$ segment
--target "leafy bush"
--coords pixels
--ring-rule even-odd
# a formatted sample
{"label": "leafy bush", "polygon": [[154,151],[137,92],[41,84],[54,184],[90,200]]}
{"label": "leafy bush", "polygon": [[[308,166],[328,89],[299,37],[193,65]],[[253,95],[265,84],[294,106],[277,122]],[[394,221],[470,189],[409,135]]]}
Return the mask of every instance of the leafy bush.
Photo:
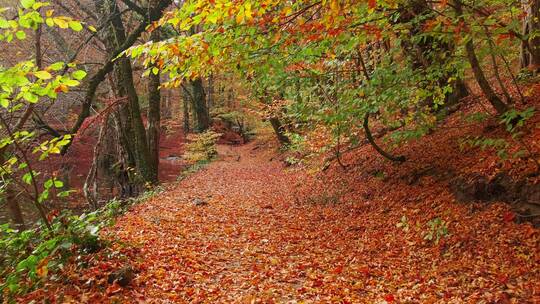
{"label": "leafy bush", "polygon": [[101,243],[97,233],[102,226],[97,212],[76,216],[66,212],[52,219],[49,230],[44,224],[40,224],[35,228],[20,232],[10,228],[8,224],[0,225],[0,272],[2,279],[0,279],[0,288],[8,297],[25,292],[45,278],[51,272],[61,269],[67,258],[76,252],[85,253],[95,252],[101,248]]}
{"label": "leafy bush", "polygon": [[252,120],[254,119],[248,115],[243,111],[233,110],[229,110],[226,108],[217,108],[212,111],[212,116],[222,121],[227,127],[241,136],[245,142],[249,141],[255,134],[255,127],[256,123]]}
{"label": "leafy bush", "polygon": [[448,230],[447,222],[437,217],[431,220],[427,223],[428,229],[428,230],[424,235],[424,239],[429,241],[433,241],[436,244],[438,244],[441,238],[448,236],[449,233]]}
{"label": "leafy bush", "polygon": [[104,247],[104,240],[99,237],[99,231],[104,227],[113,224],[115,218],[125,212],[132,204],[144,201],[164,190],[160,186],[150,191],[144,193],[138,198],[127,201],[112,200],[102,208],[96,211],[79,215],[74,215],[67,211],[60,214],[51,220],[50,229],[42,222],[33,229],[18,231],[9,227],[9,224],[0,225],[0,291],[0,302],[5,302],[13,299],[16,295],[23,294],[41,283],[51,274],[62,269],[68,258],[76,254],[88,254],[97,252]]}
{"label": "leafy bush", "polygon": [[468,137],[462,140],[460,144],[461,149],[467,146],[478,147],[482,150],[490,149],[495,150],[497,154],[501,159],[516,158],[527,156],[534,159],[532,151],[522,139],[523,133],[522,129],[525,125],[526,121],[533,117],[536,111],[534,107],[529,108],[521,111],[514,109],[509,110],[501,116],[500,124],[504,124],[508,133],[510,134],[512,139],[516,142],[519,147],[518,151],[510,155],[509,150],[516,146],[506,139],[502,138],[490,138],[482,136]]}
{"label": "leafy bush", "polygon": [[213,159],[217,154],[217,149],[216,144],[218,139],[220,138],[221,134],[211,131],[206,131],[206,132],[198,134],[188,136],[188,140],[191,142],[186,146],[186,151],[183,157],[190,162],[195,163],[208,161]]}

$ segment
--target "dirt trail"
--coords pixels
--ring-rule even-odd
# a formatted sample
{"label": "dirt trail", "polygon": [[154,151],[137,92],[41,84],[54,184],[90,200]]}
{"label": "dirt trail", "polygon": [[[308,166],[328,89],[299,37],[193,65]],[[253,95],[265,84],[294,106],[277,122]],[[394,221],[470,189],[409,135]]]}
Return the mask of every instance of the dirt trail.
{"label": "dirt trail", "polygon": [[309,236],[310,230],[317,231],[317,226],[306,227],[307,223],[298,218],[300,211],[293,203],[293,187],[295,182],[291,174],[286,174],[280,161],[270,161],[271,155],[259,152],[254,144],[238,148],[220,147],[220,154],[224,160],[215,162],[182,182],[176,188],[161,195],[140,206],[119,221],[115,229],[121,240],[141,247],[137,258],[145,262],[137,266],[139,271],[133,292],[150,302],[173,301],[219,300],[225,302],[244,299],[248,300],[251,296],[282,299],[304,285],[305,278],[289,276],[289,271],[300,271],[298,261],[304,261],[311,251],[316,252],[318,248],[307,248],[300,240]]}
{"label": "dirt trail", "polygon": [[[337,219],[335,206],[301,206],[296,203],[294,195],[297,174],[285,172],[281,161],[271,161],[272,155],[252,145],[236,148],[221,147],[220,152],[224,160],[212,163],[204,170],[195,174],[184,181],[175,189],[165,193],[140,206],[119,221],[115,229],[122,241],[138,245],[140,251],[136,256],[138,273],[133,293],[143,301],[154,303],[165,302],[233,302],[250,303],[254,300],[265,302],[285,302],[304,299],[315,301],[327,301],[350,298],[358,300],[366,295],[360,289],[354,290],[354,279],[342,277],[344,263],[361,268],[364,264],[356,255],[358,232],[345,217],[337,229],[333,225]],[[194,200],[203,200],[209,204],[202,206],[195,206]]]}
{"label": "dirt trail", "polygon": [[[305,186],[307,180],[304,172],[286,170],[281,161],[273,160],[274,150],[253,143],[240,147],[220,147],[220,160],[212,163],[168,190],[131,209],[108,230],[116,256],[106,256],[108,250],[96,255],[83,273],[69,272],[71,283],[60,286],[53,284],[33,295],[38,298],[41,291],[64,303],[420,303],[540,303],[540,289],[538,285],[540,259],[538,233],[529,225],[520,225],[500,219],[507,209],[502,205],[470,208],[456,203],[442,194],[432,194],[414,204],[388,199],[388,191],[368,200],[349,191],[354,198],[347,202],[337,202],[322,194],[332,192],[332,184],[343,180],[328,181],[317,187]],[[438,243],[424,240],[426,222],[441,213],[448,222],[449,235]],[[107,282],[109,274],[126,265],[131,265],[135,271],[134,278],[126,288]],[[405,214],[410,222],[408,228],[396,226]]]}

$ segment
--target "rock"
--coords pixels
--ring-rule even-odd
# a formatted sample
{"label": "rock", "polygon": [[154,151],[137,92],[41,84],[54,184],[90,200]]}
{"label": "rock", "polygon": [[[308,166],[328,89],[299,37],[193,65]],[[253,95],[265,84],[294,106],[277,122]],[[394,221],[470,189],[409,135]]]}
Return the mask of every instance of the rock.
{"label": "rock", "polygon": [[514,181],[511,177],[504,173],[500,173],[490,179],[481,175],[473,175],[466,178],[460,177],[454,179],[450,184],[450,189],[457,201],[462,202],[493,202],[498,201],[508,203],[518,214],[520,220],[530,221],[535,225],[540,225],[540,220],[538,215],[540,215],[540,184],[531,184],[523,180]]}
{"label": "rock", "polygon": [[193,200],[193,204],[196,206],[202,206],[209,205],[207,204],[209,203],[204,200],[197,198]]}
{"label": "rock", "polygon": [[112,285],[115,281],[119,286],[124,287],[128,286],[133,279],[134,279],[135,275],[133,268],[130,266],[125,266],[121,268],[108,275],[108,283]]}
{"label": "rock", "polygon": [[177,156],[173,155],[171,155],[165,158],[161,158],[164,160],[174,162],[181,162],[183,160],[182,157]]}

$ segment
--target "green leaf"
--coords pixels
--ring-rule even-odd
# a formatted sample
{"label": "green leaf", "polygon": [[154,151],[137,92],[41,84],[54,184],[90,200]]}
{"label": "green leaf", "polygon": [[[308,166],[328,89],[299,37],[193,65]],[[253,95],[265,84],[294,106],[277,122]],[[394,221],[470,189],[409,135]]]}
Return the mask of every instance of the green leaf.
{"label": "green leaf", "polygon": [[49,66],[49,69],[54,71],[58,71],[62,69],[63,68],[65,64],[62,62],[57,62]]}
{"label": "green leaf", "polygon": [[53,183],[54,182],[50,179],[48,180],[44,183],[44,187],[47,189],[50,189],[52,187]]}
{"label": "green leaf", "polygon": [[2,18],[0,18],[0,28],[2,29],[6,29],[10,27],[9,23],[6,19]]}
{"label": "green leaf", "polygon": [[85,78],[87,74],[85,71],[81,70],[78,70],[72,73],[73,78],[78,79],[76,80],[81,80]]}
{"label": "green leaf", "polygon": [[16,39],[22,40],[26,39],[26,33],[24,31],[20,30],[21,31],[17,31],[15,34],[15,36],[18,38]]}
{"label": "green leaf", "polygon": [[27,100],[28,102],[33,103],[37,103],[38,100],[38,96],[30,92],[26,92],[23,94],[23,98]]}
{"label": "green leaf", "polygon": [[69,79],[63,82],[66,86],[73,87],[77,86],[81,83],[79,81],[71,79]]}
{"label": "green leaf", "polygon": [[22,7],[26,9],[28,9],[32,7],[35,3],[35,0],[21,0],[20,2]]}
{"label": "green leaf", "polygon": [[22,178],[24,182],[30,185],[32,181],[32,175],[29,171],[28,173],[24,174]]}
{"label": "green leaf", "polygon": [[80,22],[76,21],[69,21],[68,24],[70,28],[74,31],[78,32],[82,30],[83,28],[82,24]]}

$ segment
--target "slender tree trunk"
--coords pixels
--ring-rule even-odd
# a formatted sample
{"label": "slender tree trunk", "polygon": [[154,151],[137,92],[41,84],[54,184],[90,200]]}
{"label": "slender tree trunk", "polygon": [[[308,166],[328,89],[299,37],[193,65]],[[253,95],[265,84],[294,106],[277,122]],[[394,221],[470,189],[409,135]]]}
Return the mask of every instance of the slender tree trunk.
{"label": "slender tree trunk", "polygon": [[367,140],[378,153],[387,159],[396,162],[405,162],[406,160],[405,156],[395,156],[385,151],[376,143],[374,139],[371,131],[369,127],[369,113],[366,113],[364,117],[363,127],[365,131]]}
{"label": "slender tree trunk", "polygon": [[[148,84],[148,97],[149,101],[148,116],[148,143],[151,174],[151,181],[154,183],[158,183],[159,157],[159,153],[160,133],[161,129],[160,125],[161,117],[161,110],[160,108],[161,96],[159,88],[160,84],[160,73],[154,74],[155,73],[150,73]],[[152,32],[150,39],[156,43],[160,38],[160,34],[158,28]]]}
{"label": "slender tree trunk", "polygon": [[[26,227],[22,211],[19,203],[16,199],[15,191],[9,181],[9,178],[14,178],[10,176],[8,179],[7,184],[5,188],[5,198],[6,206],[8,210],[13,224],[15,228],[23,231]],[[0,165],[4,165],[5,161],[5,157],[4,153],[6,153],[5,149],[0,149]]]}
{"label": "slender tree trunk", "polygon": [[[488,100],[495,109],[498,114],[503,114],[508,110],[508,106],[499,98],[493,89],[490,85],[482,69],[474,48],[474,41],[472,37],[466,43],[465,47],[467,58],[470,64],[475,78],[482,91]],[[460,0],[455,0],[455,8],[456,12],[459,16],[459,18],[463,20],[463,13],[462,4]]]}
{"label": "slender tree trunk", "polygon": [[472,70],[475,78],[482,91],[488,100],[495,109],[498,114],[504,114],[508,109],[508,107],[496,94],[486,78],[484,73],[482,70],[474,49],[474,43],[472,37],[466,44],[466,51],[468,60],[471,65]]}
{"label": "slender tree trunk", "polygon": [[192,107],[194,116],[195,126],[195,131],[199,132],[203,132],[210,128],[210,118],[208,114],[208,110],[206,102],[206,96],[203,85],[202,79],[198,78],[198,79],[191,81],[192,93]]}
{"label": "slender tree trunk", "polygon": [[190,108],[189,106],[191,98],[189,94],[190,93],[185,91],[188,89],[184,86],[182,86],[182,91],[180,95],[182,96],[182,102],[183,122],[183,129],[185,134],[189,133],[191,128],[190,127]]}
{"label": "slender tree trunk", "polygon": [[[529,4],[529,0],[521,0],[523,11],[527,14],[527,18],[523,19],[522,33],[523,37],[527,37],[530,32],[530,24],[531,26],[530,20],[532,16],[531,6]],[[529,43],[525,40],[521,41],[520,56],[520,60],[521,68],[528,68],[531,62],[529,47]]]}
{"label": "slender tree trunk", "polygon": [[215,81],[214,76],[212,73],[208,78],[208,89],[207,104],[209,114],[214,105],[215,101]]}

